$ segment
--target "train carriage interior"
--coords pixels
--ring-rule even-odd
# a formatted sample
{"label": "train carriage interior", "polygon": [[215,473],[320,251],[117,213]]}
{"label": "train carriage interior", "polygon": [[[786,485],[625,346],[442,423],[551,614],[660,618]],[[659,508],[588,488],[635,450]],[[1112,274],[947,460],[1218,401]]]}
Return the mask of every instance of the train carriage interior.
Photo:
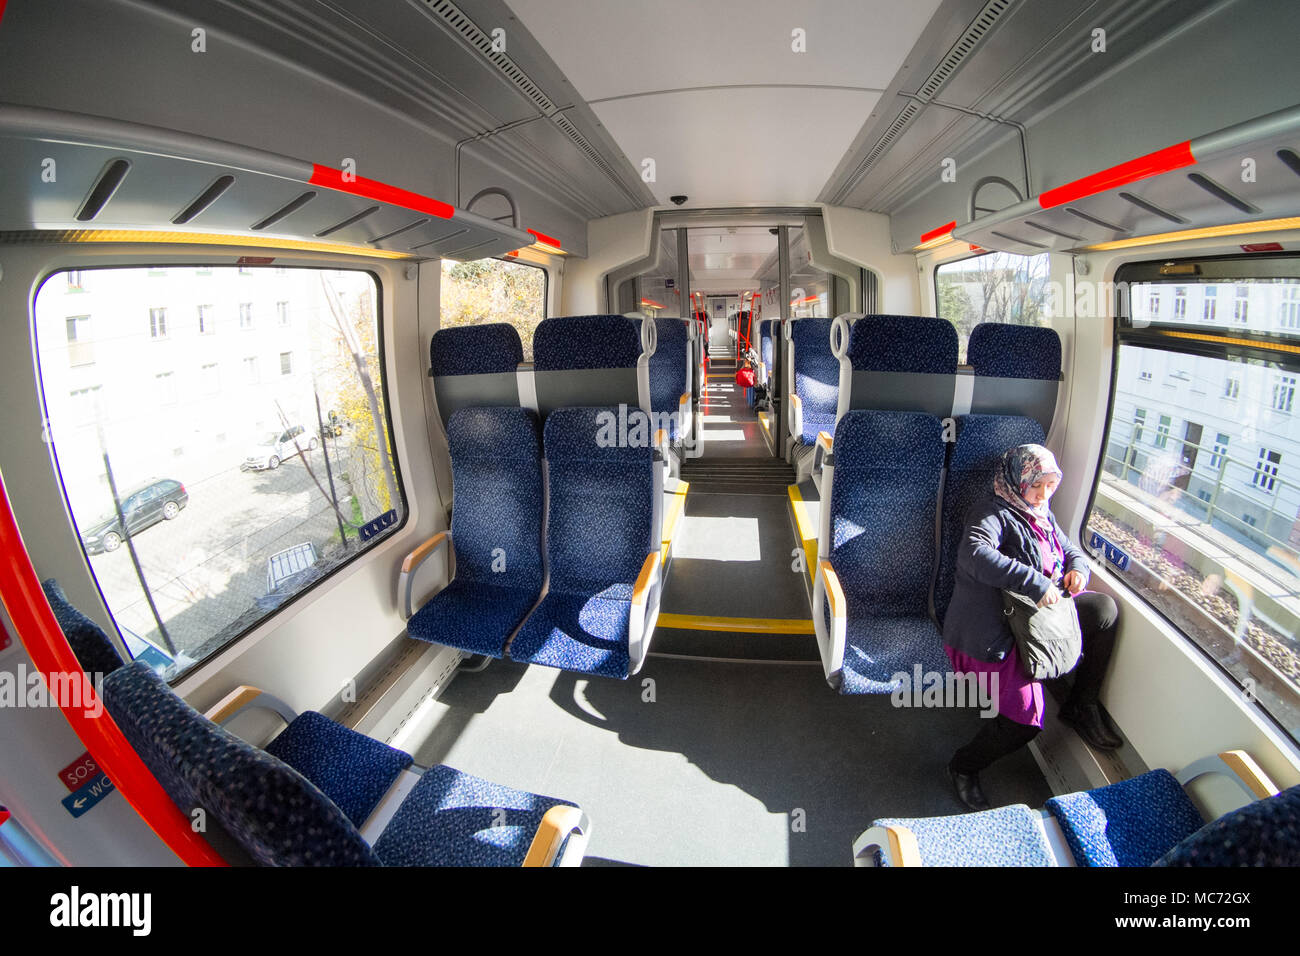
{"label": "train carriage interior", "polygon": [[[1300,864],[1300,149],[1300,6],[1283,0],[663,0],[0,0],[0,557],[0,861],[9,866],[344,865],[829,866]],[[1042,732],[980,773],[988,810],[955,793],[950,759],[1003,705],[995,690],[960,678],[945,644],[970,545],[966,515],[992,492],[1005,449],[1046,445],[1060,466],[1051,512],[1119,617],[1098,703],[1118,747],[1062,718],[1074,676],[1039,683]]]}

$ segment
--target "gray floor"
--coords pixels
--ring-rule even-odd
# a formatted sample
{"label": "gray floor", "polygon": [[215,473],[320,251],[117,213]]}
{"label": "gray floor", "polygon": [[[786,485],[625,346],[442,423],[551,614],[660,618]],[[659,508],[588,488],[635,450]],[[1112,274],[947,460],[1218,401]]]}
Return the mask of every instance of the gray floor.
{"label": "gray floor", "polygon": [[[584,807],[594,825],[587,865],[850,865],[852,840],[877,817],[960,813],[943,768],[952,752],[976,732],[980,719],[974,712],[896,708],[888,697],[842,697],[829,690],[817,666],[714,662],[651,658],[641,673],[627,681],[586,678],[549,669],[496,661],[484,672],[458,675],[435,705],[436,728],[415,754],[420,764],[444,763],[504,784],[570,800]],[[1027,750],[995,763],[981,778],[993,803],[1038,806],[1051,794]]]}

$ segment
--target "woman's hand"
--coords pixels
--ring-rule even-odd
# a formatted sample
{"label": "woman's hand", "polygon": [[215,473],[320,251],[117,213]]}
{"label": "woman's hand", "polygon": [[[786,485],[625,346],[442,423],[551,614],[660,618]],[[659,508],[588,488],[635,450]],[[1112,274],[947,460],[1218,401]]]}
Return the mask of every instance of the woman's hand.
{"label": "woman's hand", "polygon": [[1063,583],[1070,596],[1073,596],[1083,589],[1086,582],[1081,572],[1076,570],[1066,573],[1063,579]]}
{"label": "woman's hand", "polygon": [[1049,586],[1049,589],[1037,605],[1039,607],[1049,606],[1057,603],[1063,598],[1060,592],[1054,584]]}

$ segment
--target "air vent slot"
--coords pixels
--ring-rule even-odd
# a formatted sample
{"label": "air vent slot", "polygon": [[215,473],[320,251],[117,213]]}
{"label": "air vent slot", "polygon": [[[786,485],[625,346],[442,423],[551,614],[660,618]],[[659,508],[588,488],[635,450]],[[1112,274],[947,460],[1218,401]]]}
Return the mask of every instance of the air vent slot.
{"label": "air vent slot", "polygon": [[265,218],[249,227],[254,231],[260,231],[282,220],[308,203],[317,195],[315,191],[306,191]]}
{"label": "air vent slot", "polygon": [[315,238],[323,238],[354,224],[371,215],[381,208],[379,205],[374,205],[330,227],[315,234]]}
{"label": "air vent slot", "polygon": [[422,217],[400,228],[383,235],[367,240],[371,243],[379,243],[395,236],[416,228],[429,222],[431,217]]}
{"label": "air vent slot", "polygon": [[1021,238],[1015,237],[995,230],[990,233],[1007,241],[1032,247],[1042,249],[1050,249],[1046,245]]}
{"label": "air vent slot", "polygon": [[130,169],[130,163],[124,159],[116,159],[108,163],[100,175],[75,217],[80,223],[94,220],[122,183]]}
{"label": "air vent slot", "polygon": [[221,175],[172,220],[172,224],[180,225],[188,223],[225,193],[236,180],[232,175]]}
{"label": "air vent slot", "polygon": [[1249,214],[1258,214],[1261,210],[1238,197],[1214,181],[1198,173],[1190,173],[1187,178],[1193,183],[1225,203],[1242,212]]}
{"label": "air vent slot", "polygon": [[916,94],[923,99],[929,99],[940,89],[957,70],[961,64],[975,49],[1002,15],[1011,5],[1012,0],[989,0],[943,59],[940,64],[930,75]]}
{"label": "air vent slot", "polygon": [[1131,230],[1106,221],[1079,210],[1072,207],[1064,207],[1064,211],[1081,219],[1111,231],[1126,234],[1131,232]]}
{"label": "air vent slot", "polygon": [[1277,151],[1276,156],[1282,162],[1293,172],[1300,176],[1300,156],[1295,151],[1283,148]]}
{"label": "air vent slot", "polygon": [[529,78],[527,74],[504,53],[494,50],[492,39],[479,28],[468,16],[449,0],[425,0],[425,5],[431,14],[446,24],[451,30],[495,65],[505,77],[540,108],[546,116],[551,116],[557,108],[545,93]]}
{"label": "air vent slot", "polygon": [[1121,191],[1118,195],[1123,199],[1143,210],[1176,224],[1186,224],[1189,220],[1169,212],[1145,200],[1130,193]]}
{"label": "air vent slot", "polygon": [[1025,224],[1044,232],[1054,235],[1061,238],[1077,242],[1083,242],[1088,241],[1083,237],[1071,234],[1061,231],[1052,227],[1043,225],[1030,219],[1025,219]]}

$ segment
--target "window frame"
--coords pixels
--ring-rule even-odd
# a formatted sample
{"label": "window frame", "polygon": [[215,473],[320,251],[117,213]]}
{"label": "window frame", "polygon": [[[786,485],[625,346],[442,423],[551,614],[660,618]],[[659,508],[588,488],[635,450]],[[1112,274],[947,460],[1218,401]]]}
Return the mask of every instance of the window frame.
{"label": "window frame", "polygon": [[[523,266],[539,270],[543,277],[542,300],[542,313],[540,321],[544,321],[550,317],[550,269],[543,265],[515,257],[501,256],[488,256],[480,259],[462,260],[466,262],[476,262],[490,259],[512,265]],[[442,285],[445,280],[442,272],[444,263],[451,260],[439,259],[439,313],[438,330],[447,327],[442,324]],[[532,342],[523,342],[523,335],[519,336],[526,355],[531,361],[532,349]]]}
{"label": "window frame", "polygon": [[[1021,253],[1004,253],[999,250],[983,249],[983,250],[956,257],[935,262],[931,268],[931,283],[933,298],[933,315],[948,321],[957,330],[957,324],[952,320],[939,314],[939,299],[938,276],[941,269],[950,267],[966,261],[997,254],[1013,255],[1028,259],[1034,259],[1041,255],[1047,255],[1048,269],[1046,281],[1050,287],[1052,271],[1052,250],[1046,249],[1039,253],[1028,255]],[[959,330],[959,368],[969,368],[967,351],[970,341],[961,342]],[[1049,315],[1046,326],[1036,325],[1031,327],[1041,327],[1054,328],[1053,317]],[[994,323],[998,324],[1019,325],[1019,323]]]}
{"label": "window frame", "polygon": [[[274,619],[298,607],[303,600],[327,583],[353,568],[355,563],[404,530],[411,518],[410,496],[404,482],[400,438],[393,416],[392,393],[385,321],[385,285],[379,273],[369,264],[347,265],[341,268],[337,264],[303,263],[278,267],[287,270],[355,273],[365,275],[373,283],[376,356],[379,370],[378,393],[382,403],[383,424],[386,429],[394,484],[399,500],[394,504],[398,520],[381,529],[354,552],[318,578],[287,597],[278,607],[261,617],[220,645],[195,658],[190,669],[167,678],[169,686],[174,686],[195,676],[212,661],[227,653]],[[235,269],[237,276],[248,275],[250,269],[271,269],[275,266],[243,266],[224,261],[189,259],[157,265],[146,259],[136,262],[50,267],[41,274],[29,301],[31,306],[30,331],[34,348],[37,392],[42,414],[48,422],[49,408],[46,386],[41,366],[40,335],[35,318],[35,304],[48,283],[61,280],[67,272],[75,271],[82,275],[93,271],[168,270],[195,269],[195,277],[212,278],[216,269]],[[63,475],[63,464],[56,442],[50,441],[49,448],[60,497],[70,520],[72,512]],[[97,576],[90,570],[90,580],[116,628],[117,621]],[[79,530],[73,521],[77,546],[89,569],[89,558]],[[102,393],[102,384],[98,384],[77,390],[89,393]]]}
{"label": "window frame", "polygon": [[[1149,325],[1134,326],[1131,289],[1136,283],[1171,284],[1187,281],[1185,274],[1174,273],[1171,268],[1192,266],[1198,279],[1236,280],[1241,279],[1300,278],[1300,256],[1293,252],[1199,257],[1123,263],[1115,272],[1110,370],[1104,426],[1095,462],[1092,485],[1078,525],[1078,546],[1102,567],[1133,601],[1159,618],[1183,646],[1209,664],[1233,687],[1242,688],[1239,679],[1164,612],[1163,608],[1145,599],[1092,545],[1086,528],[1096,506],[1107,454],[1114,433],[1120,345],[1128,344],[1170,352],[1224,359],[1259,359],[1280,366],[1275,371],[1300,373],[1300,357],[1277,346],[1296,344],[1293,337],[1260,333],[1237,327],[1236,317],[1227,328],[1208,328],[1193,334],[1195,338],[1167,336]],[[1300,745],[1300,738],[1257,698],[1249,702],[1252,712],[1264,719],[1294,745]],[[1234,294],[1234,303],[1242,301]]]}

